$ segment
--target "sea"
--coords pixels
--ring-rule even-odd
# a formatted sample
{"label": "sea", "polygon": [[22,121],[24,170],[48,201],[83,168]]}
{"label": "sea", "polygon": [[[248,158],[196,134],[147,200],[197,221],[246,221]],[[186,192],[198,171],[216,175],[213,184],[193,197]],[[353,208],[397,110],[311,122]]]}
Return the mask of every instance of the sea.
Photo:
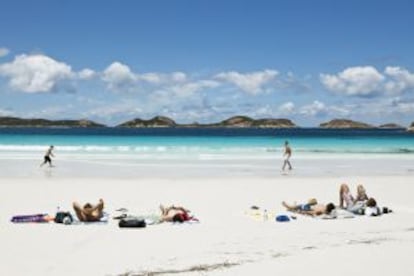
{"label": "sea", "polygon": [[[116,177],[231,177],[276,177],[284,175],[283,167],[283,148],[285,141],[289,142],[293,152],[291,160],[294,169],[288,172],[295,177],[367,175],[414,175],[414,134],[401,129],[331,129],[309,128],[273,129],[255,128],[70,128],[0,128],[0,177]],[[38,168],[49,145],[54,145],[53,169],[46,166]]]}
{"label": "sea", "polygon": [[73,158],[148,159],[192,159],[196,160],[211,159],[268,159],[283,151],[284,142],[288,141],[296,158],[313,158],[348,157],[376,155],[414,157],[414,134],[401,129],[331,129],[309,128],[272,129],[256,128],[99,128],[0,128],[0,158],[13,158],[36,157],[43,155],[49,145],[55,145],[55,153],[64,158]]}

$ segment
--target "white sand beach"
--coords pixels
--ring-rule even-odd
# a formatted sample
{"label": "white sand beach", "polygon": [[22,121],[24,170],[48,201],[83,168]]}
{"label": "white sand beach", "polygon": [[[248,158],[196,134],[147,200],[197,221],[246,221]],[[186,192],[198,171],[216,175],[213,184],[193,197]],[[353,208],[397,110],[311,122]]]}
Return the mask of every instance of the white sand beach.
{"label": "white sand beach", "polygon": [[[147,166],[143,177],[134,174],[126,178],[114,165],[110,174],[106,166],[102,177],[93,176],[99,174],[98,167],[57,162],[58,168],[33,168],[32,175],[28,176],[22,173],[10,178],[10,170],[2,170],[0,210],[1,256],[0,275],[279,275],[351,275],[414,275],[412,260],[414,253],[414,203],[412,199],[414,177],[408,172],[376,176],[374,168],[361,175],[356,167],[353,174],[347,173],[304,175],[300,173],[283,176],[276,170],[273,174],[266,174],[252,166],[245,176],[245,167],[234,167],[233,177],[229,166],[226,173],[214,173],[214,167],[206,167],[204,172],[193,173],[183,166],[170,167],[170,174],[157,170],[157,166]],[[116,221],[111,219],[108,224],[90,225],[32,224],[14,224],[9,221],[13,215],[40,213],[54,214],[58,205],[63,210],[70,210],[73,200],[94,202],[103,197],[106,204],[105,210],[113,216],[117,208],[124,207],[139,215],[157,213],[159,204],[178,204],[188,207],[201,222],[181,225],[167,223],[148,226],[142,229],[119,229]],[[392,209],[393,213],[375,217],[362,216],[350,219],[324,220],[297,215],[297,219],[283,223],[275,222],[273,215],[287,214],[281,206],[282,200],[299,202],[315,196],[322,203],[333,202],[338,205],[338,189],[341,182],[347,182],[354,193],[357,184],[365,184],[368,195],[376,198],[380,206],[386,206]],[[253,204],[269,211],[269,219],[250,216],[245,213]],[[79,169],[81,177],[73,172],[74,166]],[[72,170],[72,177],[67,173],[59,173],[63,170]],[[94,170],[94,175],[87,174],[88,170]]]}

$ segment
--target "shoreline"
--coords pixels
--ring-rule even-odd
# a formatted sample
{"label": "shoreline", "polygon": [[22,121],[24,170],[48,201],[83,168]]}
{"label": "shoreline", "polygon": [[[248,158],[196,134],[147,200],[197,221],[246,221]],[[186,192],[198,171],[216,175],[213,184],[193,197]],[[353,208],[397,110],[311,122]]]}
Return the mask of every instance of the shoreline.
{"label": "shoreline", "polygon": [[198,159],[182,160],[173,159],[169,160],[163,159],[137,159],[133,160],[125,159],[61,159],[57,158],[53,160],[54,167],[50,168],[46,166],[39,169],[40,159],[0,159],[0,178],[33,178],[37,179],[48,178],[101,178],[101,177],[114,179],[121,178],[185,178],[212,178],[216,177],[231,178],[237,177],[256,178],[273,178],[278,179],[287,177],[291,178],[302,177],[306,178],[343,176],[347,177],[358,176],[414,176],[414,160],[410,155],[405,158],[370,158],[364,157],[351,159],[343,158],[321,159],[291,159],[293,171],[282,172],[281,168],[283,164],[281,159],[277,158],[258,160],[247,159],[243,160],[206,159],[202,160]]}

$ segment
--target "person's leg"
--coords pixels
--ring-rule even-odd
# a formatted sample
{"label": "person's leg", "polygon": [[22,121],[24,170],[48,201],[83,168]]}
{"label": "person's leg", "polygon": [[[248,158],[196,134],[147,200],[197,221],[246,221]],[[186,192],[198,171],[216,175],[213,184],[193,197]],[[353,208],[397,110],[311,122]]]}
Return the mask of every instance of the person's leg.
{"label": "person's leg", "polygon": [[45,163],[46,165],[47,160],[45,156],[44,159],[44,160],[40,165],[41,168]]}
{"label": "person's leg", "polygon": [[86,221],[86,217],[84,213],[83,214],[83,209],[79,203],[75,202],[73,204],[73,208],[76,214],[76,215],[80,221]]}
{"label": "person's leg", "polygon": [[289,160],[287,160],[287,163],[289,167],[289,170],[292,170],[292,168],[291,164]]}
{"label": "person's leg", "polygon": [[160,208],[161,214],[161,216],[165,216],[166,214],[166,209],[161,203],[159,207]]}
{"label": "person's leg", "polygon": [[282,205],[289,211],[297,211],[299,207],[298,205],[291,205],[287,204],[284,200],[282,203]]}
{"label": "person's leg", "polygon": [[177,210],[181,210],[182,212],[189,213],[190,211],[190,210],[185,208],[181,206],[175,206],[177,207],[172,207]]}
{"label": "person's leg", "polygon": [[90,213],[86,216],[88,221],[98,221],[103,217],[104,201],[101,199],[100,199],[98,204],[96,205],[92,208]]}
{"label": "person's leg", "polygon": [[286,160],[284,160],[284,164],[283,164],[282,169],[284,172],[286,164]]}
{"label": "person's leg", "polygon": [[49,162],[49,167],[52,167],[52,161],[50,157],[48,157],[47,160],[48,164]]}

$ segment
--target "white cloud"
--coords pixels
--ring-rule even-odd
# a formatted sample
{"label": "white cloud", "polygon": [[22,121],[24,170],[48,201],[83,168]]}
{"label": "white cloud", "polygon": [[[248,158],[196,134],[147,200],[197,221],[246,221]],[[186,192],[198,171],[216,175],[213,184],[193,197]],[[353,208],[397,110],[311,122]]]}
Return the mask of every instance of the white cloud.
{"label": "white cloud", "polygon": [[362,66],[358,67],[352,67],[348,68],[341,72],[335,75],[323,74],[320,75],[320,79],[323,85],[329,90],[334,92],[343,93],[347,95],[358,96],[367,96],[377,92],[381,89],[385,77],[380,73],[372,66]]}
{"label": "white cloud", "polygon": [[191,96],[192,95],[196,92],[201,90],[210,88],[214,88],[220,85],[218,82],[210,80],[200,80],[198,81],[185,83],[177,85],[170,87],[170,90],[174,92],[176,96],[183,97]]}
{"label": "white cloud", "polygon": [[0,107],[0,116],[13,116],[14,113],[12,111],[5,109],[1,109]]}
{"label": "white cloud", "polygon": [[165,73],[152,72],[136,74],[126,65],[119,62],[114,62],[106,68],[102,74],[102,80],[107,83],[110,90],[121,91],[136,91],[140,88],[150,92],[159,90],[160,88],[169,90],[177,85],[187,85],[187,87],[191,87],[194,85],[188,79],[186,74],[181,72]]}
{"label": "white cloud", "polygon": [[173,73],[172,74],[172,80],[176,82],[183,82],[187,81],[187,75],[185,73],[181,72],[175,72]]}
{"label": "white cloud", "polygon": [[10,78],[9,83],[12,88],[21,91],[30,93],[45,92],[51,91],[59,81],[71,78],[73,74],[70,66],[64,63],[55,60],[45,55],[27,55],[23,54],[23,55],[16,56],[13,62],[2,64],[0,66],[0,75],[5,76]]}
{"label": "white cloud", "polygon": [[124,82],[130,82],[136,80],[136,78],[134,74],[128,66],[117,61],[116,61],[107,67],[103,73],[103,80],[109,83],[110,84],[116,84]]}
{"label": "white cloud", "polygon": [[8,55],[10,51],[8,51],[10,50],[4,47],[1,47],[0,50],[0,58]]}
{"label": "white cloud", "polygon": [[278,109],[281,114],[287,115],[293,113],[293,112],[295,108],[295,104],[292,102],[287,102],[285,103],[281,105],[280,105]]}
{"label": "white cloud", "polygon": [[84,69],[78,72],[78,77],[83,80],[88,80],[93,78],[94,76],[95,78],[96,72],[91,69],[87,68]]}
{"label": "white cloud", "polygon": [[134,74],[127,65],[125,65],[119,62],[114,62],[110,65],[104,70],[102,79],[108,84],[108,88],[113,89],[111,90],[116,90],[119,88],[125,87],[130,84],[134,83],[135,80],[136,82],[136,77]]}
{"label": "white cloud", "polygon": [[277,75],[279,74],[278,71],[272,70],[265,70],[261,71],[253,72],[244,74],[234,71],[218,73],[214,78],[231,83],[235,85],[247,93],[255,95],[263,92],[263,86],[276,78]]}
{"label": "white cloud", "polygon": [[384,72],[389,78],[390,79],[386,82],[385,87],[386,91],[395,94],[399,93],[408,89],[410,89],[414,88],[414,74],[403,68],[399,67],[386,67]]}
{"label": "white cloud", "polygon": [[313,103],[308,105],[302,106],[300,110],[300,114],[307,116],[315,116],[326,112],[326,108],[325,104],[319,101],[315,100]]}
{"label": "white cloud", "polygon": [[320,75],[320,79],[322,83],[328,90],[352,96],[368,96],[376,94],[382,94],[387,93],[393,95],[395,95],[414,88],[414,74],[403,68],[395,66],[387,66],[382,74],[375,68],[371,66],[366,66],[364,67],[350,67],[335,75],[323,74]]}
{"label": "white cloud", "polygon": [[155,73],[145,73],[140,75],[139,74],[139,79],[145,81],[149,83],[156,84],[160,84],[163,80],[163,76],[161,74]]}
{"label": "white cloud", "polygon": [[189,81],[186,74],[181,72],[174,72],[170,74],[161,73],[157,73],[151,72],[153,73],[146,73],[138,75],[138,79],[154,85],[172,85],[176,83],[180,83],[187,82]]}

